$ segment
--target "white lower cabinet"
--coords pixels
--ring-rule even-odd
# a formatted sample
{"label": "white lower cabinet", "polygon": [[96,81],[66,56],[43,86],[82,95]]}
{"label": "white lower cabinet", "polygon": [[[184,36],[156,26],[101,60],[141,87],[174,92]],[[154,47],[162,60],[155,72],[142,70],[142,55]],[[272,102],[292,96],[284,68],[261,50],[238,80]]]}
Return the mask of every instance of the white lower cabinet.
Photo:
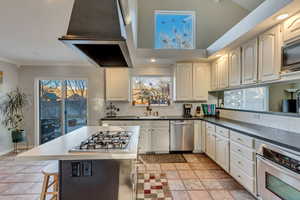
{"label": "white lower cabinet", "polygon": [[255,195],[256,189],[256,172],[255,153],[254,146],[255,148],[254,140],[253,138],[240,133],[234,131],[230,131],[230,174],[242,185],[250,192],[254,195]]}
{"label": "white lower cabinet", "polygon": [[219,164],[225,171],[229,172],[229,139],[221,136],[217,134],[216,137],[216,153],[215,157],[217,164]]}
{"label": "white lower cabinet", "polygon": [[151,152],[158,153],[169,153],[169,121],[122,121],[115,120],[111,121],[104,121],[103,123],[114,126],[140,126],[140,131],[139,150],[139,154],[143,154]]}
{"label": "white lower cabinet", "polygon": [[212,159],[221,167],[226,171],[229,172],[229,133],[228,129],[223,128],[209,123],[206,123],[206,154]]}
{"label": "white lower cabinet", "polygon": [[153,128],[151,131],[151,152],[160,153],[168,153],[169,151],[169,129],[163,128]]}
{"label": "white lower cabinet", "polygon": [[253,138],[240,133],[235,131],[229,131],[228,129],[206,122],[204,126],[206,135],[205,143],[206,143],[205,153],[221,167],[226,171],[250,192],[255,196],[256,188],[256,173],[255,152],[254,148],[255,146]]}
{"label": "white lower cabinet", "polygon": [[211,131],[212,130],[207,130],[206,135],[206,153],[211,159],[215,160],[216,152],[216,137],[215,132]]}
{"label": "white lower cabinet", "polygon": [[202,146],[202,132],[201,121],[194,121],[194,148],[193,152],[196,153],[201,153],[203,151]]}

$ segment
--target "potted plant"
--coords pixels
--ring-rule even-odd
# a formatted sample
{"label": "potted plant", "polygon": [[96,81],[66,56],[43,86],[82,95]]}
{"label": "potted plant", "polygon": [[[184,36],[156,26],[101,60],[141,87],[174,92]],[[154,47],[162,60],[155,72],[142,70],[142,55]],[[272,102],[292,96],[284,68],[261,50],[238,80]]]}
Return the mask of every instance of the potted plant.
{"label": "potted plant", "polygon": [[22,142],[25,140],[25,132],[23,128],[24,122],[23,108],[27,105],[28,101],[27,95],[24,93],[18,88],[8,93],[4,96],[2,103],[1,101],[0,110],[3,116],[2,123],[5,127],[7,127],[9,131],[11,131],[13,143],[17,143]]}

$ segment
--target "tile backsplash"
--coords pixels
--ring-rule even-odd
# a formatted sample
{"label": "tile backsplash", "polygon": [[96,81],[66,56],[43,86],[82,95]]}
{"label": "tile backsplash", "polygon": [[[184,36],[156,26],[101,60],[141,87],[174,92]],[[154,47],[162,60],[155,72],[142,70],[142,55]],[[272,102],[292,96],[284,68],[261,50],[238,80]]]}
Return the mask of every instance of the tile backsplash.
{"label": "tile backsplash", "polygon": [[220,116],[224,118],[255,124],[284,130],[294,132],[300,133],[300,118],[296,117],[292,117],[276,115],[248,112],[243,112],[228,110],[221,110]]}

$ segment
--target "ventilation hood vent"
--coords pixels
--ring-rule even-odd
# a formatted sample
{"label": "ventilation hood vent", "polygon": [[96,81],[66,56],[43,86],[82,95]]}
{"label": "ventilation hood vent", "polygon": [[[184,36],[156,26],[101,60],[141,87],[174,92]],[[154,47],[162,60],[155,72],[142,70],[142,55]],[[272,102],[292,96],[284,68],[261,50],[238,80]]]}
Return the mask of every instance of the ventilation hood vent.
{"label": "ventilation hood vent", "polygon": [[81,54],[87,57],[89,61],[101,67],[132,67],[132,64],[128,48],[126,42],[126,36],[125,25],[121,7],[119,0],[75,0],[67,33],[67,35],[58,39]]}

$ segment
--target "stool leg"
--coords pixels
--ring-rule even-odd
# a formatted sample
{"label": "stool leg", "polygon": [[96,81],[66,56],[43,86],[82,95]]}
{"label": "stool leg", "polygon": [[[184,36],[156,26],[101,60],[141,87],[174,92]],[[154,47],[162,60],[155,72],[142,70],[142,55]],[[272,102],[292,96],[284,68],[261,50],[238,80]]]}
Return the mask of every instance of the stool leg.
{"label": "stool leg", "polygon": [[40,200],[46,200],[47,189],[48,187],[49,181],[49,177],[50,176],[46,175],[45,174],[42,188],[41,196],[40,194]]}
{"label": "stool leg", "polygon": [[54,186],[54,191],[57,192],[56,196],[56,200],[59,200],[59,184],[58,177],[56,176],[54,176],[55,185]]}

